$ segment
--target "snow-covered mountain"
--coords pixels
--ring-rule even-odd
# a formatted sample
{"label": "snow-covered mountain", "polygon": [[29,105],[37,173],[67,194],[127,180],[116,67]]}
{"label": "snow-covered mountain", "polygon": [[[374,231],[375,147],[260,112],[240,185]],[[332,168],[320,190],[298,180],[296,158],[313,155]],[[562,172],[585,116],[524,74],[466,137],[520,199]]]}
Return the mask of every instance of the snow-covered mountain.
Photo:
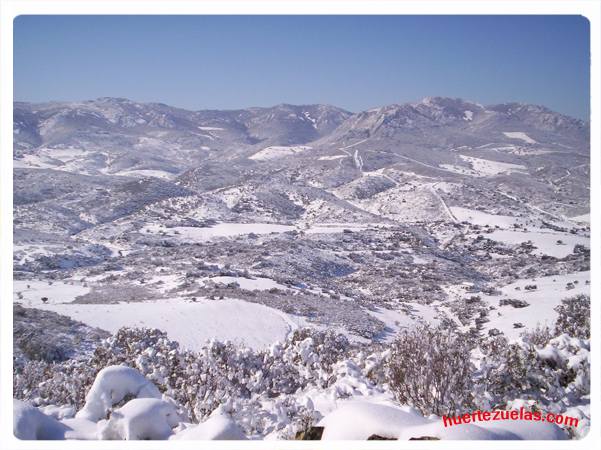
{"label": "snow-covered mountain", "polygon": [[207,159],[227,159],[254,145],[285,145],[306,143],[328,134],[351,114],[343,110],[325,105],[294,106],[289,105],[233,111],[188,111],[161,104],[142,104],[119,98],[101,98],[97,100],[77,103],[57,103],[35,104],[15,103],[14,116],[15,156],[23,166],[57,168],[67,171],[88,174],[108,174],[171,177]]}

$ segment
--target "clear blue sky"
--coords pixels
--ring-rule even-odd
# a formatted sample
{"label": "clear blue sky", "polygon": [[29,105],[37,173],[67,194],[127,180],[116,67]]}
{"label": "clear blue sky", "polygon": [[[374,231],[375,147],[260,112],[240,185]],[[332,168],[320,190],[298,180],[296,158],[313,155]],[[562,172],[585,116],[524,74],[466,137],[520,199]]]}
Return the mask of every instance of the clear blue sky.
{"label": "clear blue sky", "polygon": [[30,101],[94,99],[103,96],[125,97],[138,101],[155,101],[191,109],[227,109],[288,103],[297,104],[330,103],[355,112],[381,105],[418,100],[425,96],[460,97],[485,104],[513,101],[541,104],[563,113],[589,119],[589,23],[580,16],[19,16],[14,23],[14,66],[15,100]]}

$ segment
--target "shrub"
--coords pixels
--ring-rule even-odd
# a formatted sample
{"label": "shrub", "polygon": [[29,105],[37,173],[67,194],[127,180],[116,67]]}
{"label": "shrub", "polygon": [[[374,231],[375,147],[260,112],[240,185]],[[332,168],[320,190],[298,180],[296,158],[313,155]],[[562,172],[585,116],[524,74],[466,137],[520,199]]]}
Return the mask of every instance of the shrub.
{"label": "shrub", "polygon": [[521,345],[517,343],[509,343],[504,336],[495,336],[482,346],[483,357],[477,381],[478,388],[486,394],[479,395],[479,399],[488,399],[487,404],[478,405],[484,409],[505,408],[508,401],[518,398],[534,398],[545,389],[547,382],[540,374],[540,368],[538,362],[536,350],[533,345]]}
{"label": "shrub", "polygon": [[474,368],[470,360],[470,348],[464,336],[447,329],[425,325],[409,330],[403,331],[392,345],[388,368],[390,386],[399,403],[412,405],[424,414],[453,415],[466,411],[473,405],[471,378]]}
{"label": "shrub", "polygon": [[590,296],[581,294],[574,297],[566,298],[562,300],[561,304],[554,309],[559,314],[555,325],[555,335],[566,333],[571,336],[583,339],[590,339]]}
{"label": "shrub", "polygon": [[525,331],[521,335],[522,339],[526,342],[538,348],[541,348],[548,344],[549,341],[554,337],[549,327],[538,324],[535,328]]}

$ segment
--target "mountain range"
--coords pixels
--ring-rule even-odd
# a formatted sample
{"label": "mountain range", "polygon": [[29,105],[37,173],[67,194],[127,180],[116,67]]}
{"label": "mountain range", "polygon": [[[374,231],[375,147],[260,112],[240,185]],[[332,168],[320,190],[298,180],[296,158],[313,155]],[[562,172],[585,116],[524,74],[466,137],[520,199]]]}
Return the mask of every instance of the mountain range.
{"label": "mountain range", "polygon": [[589,124],[536,105],[513,103],[486,106],[460,99],[429,97],[417,103],[396,104],[354,113],[329,105],[279,105],[267,108],[191,111],[156,103],[140,103],[120,98],[102,98],[85,102],[14,103],[14,168],[16,228],[69,235],[149,209],[161,210],[167,198],[177,202],[176,208],[183,215],[202,209],[202,217],[215,220],[307,223],[339,220],[349,216],[360,222],[389,221],[457,220],[447,207],[474,207],[498,213],[527,214],[540,210],[550,218],[568,218],[588,213],[589,200]]}

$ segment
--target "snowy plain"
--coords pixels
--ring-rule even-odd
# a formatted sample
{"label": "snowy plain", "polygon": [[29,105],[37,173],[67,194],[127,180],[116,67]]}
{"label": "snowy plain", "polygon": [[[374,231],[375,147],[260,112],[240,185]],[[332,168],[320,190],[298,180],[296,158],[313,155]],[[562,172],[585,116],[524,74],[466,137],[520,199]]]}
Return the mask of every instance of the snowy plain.
{"label": "snowy plain", "polygon": [[256,349],[265,347],[276,341],[284,339],[291,331],[306,323],[303,319],[266,306],[235,299],[212,300],[202,299],[195,301],[174,298],[166,300],[111,304],[58,304],[38,305],[38,308],[48,310],[71,317],[90,326],[97,327],[114,333],[122,327],[139,327],[158,328],[167,332],[170,338],[176,340],[185,348],[192,350],[198,350],[211,339],[233,341]]}

